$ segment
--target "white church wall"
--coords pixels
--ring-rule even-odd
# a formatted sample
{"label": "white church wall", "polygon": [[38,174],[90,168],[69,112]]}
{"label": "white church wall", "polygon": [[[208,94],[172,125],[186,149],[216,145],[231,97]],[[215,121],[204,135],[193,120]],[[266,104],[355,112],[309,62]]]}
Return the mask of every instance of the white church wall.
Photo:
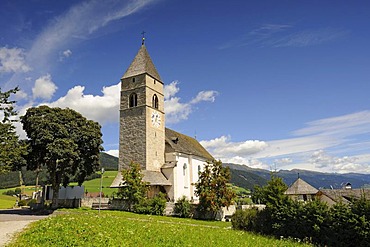
{"label": "white church wall", "polygon": [[176,178],[175,183],[174,182],[175,188],[174,199],[177,200],[183,196],[185,196],[189,199],[191,199],[190,194],[189,167],[188,159],[187,155],[183,154],[177,156],[177,165],[174,170],[175,178]]}
{"label": "white church wall", "polygon": [[[192,177],[191,184],[193,184],[197,183],[199,180],[199,170],[201,173],[204,169],[204,165],[205,166],[206,162],[205,160],[198,157],[194,157],[193,155],[192,160]],[[193,185],[193,194],[192,192],[193,199],[196,203],[197,202],[199,198],[195,194],[195,186]]]}
{"label": "white church wall", "polygon": [[177,166],[174,167],[173,174],[174,181],[173,182],[173,197],[175,201],[184,196],[185,196],[190,200],[198,201],[198,197],[195,194],[195,188],[194,183],[198,182],[199,178],[198,170],[200,166],[200,171],[203,171],[206,163],[204,159],[195,156],[184,154],[178,154],[176,157],[177,162]]}

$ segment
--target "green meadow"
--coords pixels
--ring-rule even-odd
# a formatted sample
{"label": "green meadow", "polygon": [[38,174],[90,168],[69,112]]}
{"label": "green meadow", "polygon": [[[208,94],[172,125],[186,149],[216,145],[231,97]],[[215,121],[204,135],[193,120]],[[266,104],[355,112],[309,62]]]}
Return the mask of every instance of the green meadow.
{"label": "green meadow", "polygon": [[29,228],[19,234],[9,247],[35,246],[152,246],[221,246],[292,246],[296,246],[300,244],[287,240],[279,240],[261,236],[242,231],[232,230],[230,222],[221,222],[201,221],[189,219],[184,219],[161,216],[156,216],[140,215],[126,212],[116,211],[101,211],[100,216],[96,210],[62,210],[56,215],[31,224]]}
{"label": "green meadow", "polygon": [[[111,196],[113,192],[117,191],[117,189],[109,188],[109,187],[118,173],[117,171],[106,171],[103,175],[103,186],[102,190],[105,196]],[[3,192],[5,192],[8,190],[14,190],[17,188],[21,188],[19,187],[13,187],[15,188],[0,189],[0,209],[7,209],[12,208],[15,204],[17,198],[12,196],[3,195]],[[92,180],[86,181],[82,185],[85,186],[85,191],[92,192],[99,192],[100,190],[100,178],[97,178]],[[35,191],[35,186],[23,186],[22,188],[22,192],[23,194],[32,195],[32,192]],[[71,183],[71,185],[77,185],[77,183]]]}

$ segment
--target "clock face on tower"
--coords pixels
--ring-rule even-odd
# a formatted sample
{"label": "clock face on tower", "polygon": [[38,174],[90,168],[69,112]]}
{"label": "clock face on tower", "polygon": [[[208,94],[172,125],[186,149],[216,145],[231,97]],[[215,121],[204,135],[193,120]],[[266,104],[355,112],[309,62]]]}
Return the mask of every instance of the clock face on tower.
{"label": "clock face on tower", "polygon": [[152,111],[151,118],[152,125],[155,127],[159,127],[161,124],[161,119],[160,114],[156,111]]}

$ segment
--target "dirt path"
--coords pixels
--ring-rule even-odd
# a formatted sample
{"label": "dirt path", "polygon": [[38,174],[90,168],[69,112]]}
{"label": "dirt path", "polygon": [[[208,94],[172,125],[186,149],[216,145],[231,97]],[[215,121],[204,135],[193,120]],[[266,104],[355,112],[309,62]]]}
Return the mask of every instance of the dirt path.
{"label": "dirt path", "polygon": [[15,233],[22,231],[26,226],[32,222],[48,217],[48,215],[35,215],[32,211],[25,209],[19,209],[15,210],[0,210],[0,246],[4,246],[11,240]]}

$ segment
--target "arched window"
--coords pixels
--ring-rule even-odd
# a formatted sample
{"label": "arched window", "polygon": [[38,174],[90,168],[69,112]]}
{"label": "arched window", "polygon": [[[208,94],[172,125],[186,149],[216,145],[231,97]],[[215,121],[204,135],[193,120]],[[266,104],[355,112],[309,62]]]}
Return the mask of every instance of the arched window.
{"label": "arched window", "polygon": [[137,95],[136,93],[132,93],[129,98],[129,107],[136,107],[137,105]]}
{"label": "arched window", "polygon": [[188,164],[184,163],[183,168],[183,175],[186,176],[186,173],[187,165]]}
{"label": "arched window", "polygon": [[154,94],[152,100],[152,107],[156,109],[158,109],[158,98],[156,94]]}

